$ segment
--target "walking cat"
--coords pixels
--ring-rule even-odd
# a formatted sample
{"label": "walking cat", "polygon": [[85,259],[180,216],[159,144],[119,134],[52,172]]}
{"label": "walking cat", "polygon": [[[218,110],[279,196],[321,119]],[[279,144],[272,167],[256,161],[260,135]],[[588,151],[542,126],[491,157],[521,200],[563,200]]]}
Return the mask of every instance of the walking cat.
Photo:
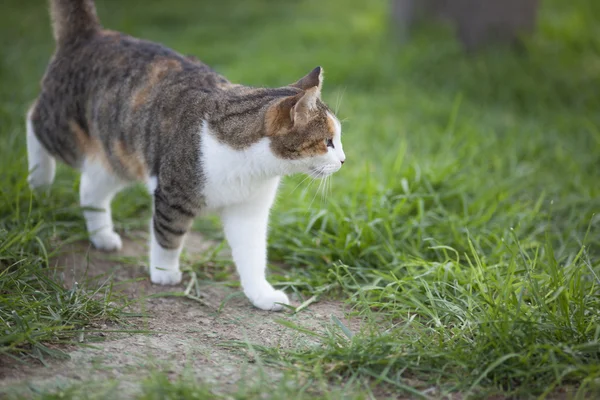
{"label": "walking cat", "polygon": [[184,239],[195,216],[207,211],[219,212],[244,292],[255,306],[264,310],[282,310],[282,304],[290,304],[286,294],[273,288],[266,279],[268,217],[281,176],[298,172],[322,178],[339,170],[345,159],[341,141],[341,126],[334,114],[320,99],[324,71],[319,66],[294,84],[278,88],[257,88],[233,84],[193,57],[187,57],[161,45],[102,28],[92,0],[49,0],[56,48],[44,76],[39,96],[27,114],[27,141],[30,187],[35,188],[51,184],[54,178],[56,158],[81,171],[80,200],[91,241],[96,248],[109,251],[119,250],[122,245],[120,236],[114,231],[110,208],[112,197],[133,181],[145,182],[154,198],[150,240],[150,276],[153,283],[165,285],[179,284],[183,276],[178,265]]}

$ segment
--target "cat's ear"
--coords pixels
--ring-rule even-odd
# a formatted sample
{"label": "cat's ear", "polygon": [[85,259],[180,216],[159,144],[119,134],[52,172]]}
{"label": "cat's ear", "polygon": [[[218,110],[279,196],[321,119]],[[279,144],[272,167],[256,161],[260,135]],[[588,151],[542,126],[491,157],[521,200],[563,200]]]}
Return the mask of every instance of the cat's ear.
{"label": "cat's ear", "polygon": [[290,116],[291,120],[294,125],[301,124],[308,122],[312,113],[316,108],[317,101],[320,96],[320,89],[317,85],[304,91],[301,96],[295,104],[290,111]]}
{"label": "cat's ear", "polygon": [[298,88],[303,90],[307,90],[314,87],[318,87],[319,96],[323,81],[323,68],[319,67],[314,68],[311,72],[290,86]]}
{"label": "cat's ear", "polygon": [[311,116],[316,110],[320,92],[318,87],[315,86],[295,95],[287,97],[270,107],[267,111],[265,117],[265,126],[268,136],[276,136],[288,133],[293,126],[303,125],[309,121]]}

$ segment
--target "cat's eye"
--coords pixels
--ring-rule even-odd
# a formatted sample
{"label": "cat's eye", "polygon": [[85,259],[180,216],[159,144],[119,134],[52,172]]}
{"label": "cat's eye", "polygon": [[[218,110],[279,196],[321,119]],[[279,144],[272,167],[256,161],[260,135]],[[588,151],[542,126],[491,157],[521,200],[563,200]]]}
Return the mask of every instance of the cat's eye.
{"label": "cat's eye", "polygon": [[327,147],[335,148],[334,147],[334,145],[332,139],[326,139],[326,143]]}

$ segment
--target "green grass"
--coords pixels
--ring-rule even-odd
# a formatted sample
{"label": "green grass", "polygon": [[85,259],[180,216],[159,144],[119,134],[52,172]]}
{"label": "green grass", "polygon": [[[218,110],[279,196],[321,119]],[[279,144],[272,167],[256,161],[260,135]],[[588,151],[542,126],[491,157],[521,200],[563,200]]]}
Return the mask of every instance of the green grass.
{"label": "green grass", "polygon": [[332,400],[342,398],[352,400],[367,399],[368,393],[357,389],[355,384],[351,384],[344,388],[331,390],[323,380],[309,379],[295,375],[285,375],[276,382],[263,377],[253,381],[240,383],[237,389],[231,393],[224,394],[222,388],[199,384],[191,377],[185,375],[171,381],[164,373],[158,372],[147,378],[142,384],[142,393],[137,399],[142,400],[181,399],[204,399],[208,400],[217,399],[222,400],[280,399],[303,400],[313,399],[324,400]]}
{"label": "green grass", "polygon": [[[236,82],[273,86],[291,83],[319,64],[326,69],[324,96],[343,120],[347,164],[332,180],[326,199],[300,177],[286,178],[271,224],[270,255],[288,266],[272,279],[306,299],[318,292],[347,301],[355,314],[365,320],[360,333],[342,329],[334,323],[318,347],[289,350],[263,348],[264,361],[311,376],[324,374],[331,379],[364,378],[417,395],[434,384],[443,393],[462,392],[479,398],[496,393],[526,397],[546,394],[558,387],[572,387],[581,394],[600,391],[600,234],[600,22],[600,6],[595,0],[543,1],[536,35],[528,39],[522,53],[497,45],[472,56],[463,55],[447,27],[421,27],[405,45],[395,39],[387,17],[387,1],[272,1],[268,0],[205,2],[180,0],[169,2],[97,2],[105,26],[169,45],[186,54],[194,54]],[[45,336],[17,326],[11,309],[33,319],[35,307],[58,304],[49,294],[70,295],[40,271],[55,243],[82,235],[82,220],[78,213],[74,173],[62,168],[51,195],[31,197],[27,190],[23,116],[53,48],[47,16],[42,1],[24,3],[11,0],[2,5],[0,77],[0,263],[6,268],[0,276],[2,348],[37,348],[53,338],[50,332],[116,314],[82,290],[83,313],[67,301],[59,325],[42,316],[33,320]],[[149,200],[138,191],[118,198],[116,218],[119,229],[145,225]],[[45,296],[33,297],[32,292],[40,287]]]}
{"label": "green grass", "polygon": [[[4,185],[0,191],[0,311],[0,355],[21,359],[32,357],[42,362],[48,357],[63,357],[65,353],[51,344],[76,342],[84,337],[83,329],[92,323],[109,320],[116,321],[120,319],[122,305],[115,305],[119,298],[113,292],[112,284],[108,283],[89,290],[78,283],[68,290],[61,283],[60,271],[47,268],[52,265],[51,259],[63,245],[75,240],[84,238],[78,207],[64,202],[61,187],[53,192],[53,199],[43,193],[35,197],[26,186],[26,172],[20,159],[10,155],[10,142],[3,148],[2,181]],[[86,332],[85,335],[89,342],[99,338]],[[9,137],[3,136],[3,140],[9,141]]]}

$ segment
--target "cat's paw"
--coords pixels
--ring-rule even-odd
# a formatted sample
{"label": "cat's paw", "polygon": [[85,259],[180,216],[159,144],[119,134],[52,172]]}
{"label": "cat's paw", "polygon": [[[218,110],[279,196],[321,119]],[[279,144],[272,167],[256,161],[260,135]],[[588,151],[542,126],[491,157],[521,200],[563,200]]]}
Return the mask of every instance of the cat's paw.
{"label": "cat's paw", "polygon": [[256,296],[248,297],[254,306],[260,309],[268,311],[281,311],[285,306],[276,303],[281,303],[289,306],[289,298],[283,291],[271,289],[270,291],[266,291]]}
{"label": "cat's paw", "polygon": [[48,186],[52,184],[54,176],[43,172],[33,171],[28,177],[28,183],[31,190],[35,190],[47,188]]}
{"label": "cat's paw", "polygon": [[175,269],[165,269],[151,268],[151,282],[155,284],[164,285],[175,285],[179,284],[182,280],[182,273],[179,269],[173,270]]}
{"label": "cat's paw", "polygon": [[113,231],[105,230],[106,231],[95,232],[90,238],[91,241],[95,248],[105,251],[119,251],[122,247],[122,241],[119,235]]}

